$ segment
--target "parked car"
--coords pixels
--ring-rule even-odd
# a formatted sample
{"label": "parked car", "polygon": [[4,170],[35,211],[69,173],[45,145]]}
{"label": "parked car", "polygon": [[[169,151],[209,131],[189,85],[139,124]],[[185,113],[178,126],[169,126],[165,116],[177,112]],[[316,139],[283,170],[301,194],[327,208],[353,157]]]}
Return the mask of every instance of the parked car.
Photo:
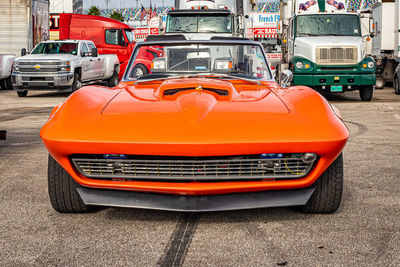
{"label": "parked car", "polygon": [[[288,206],[301,206],[304,212],[327,213],[337,211],[341,201],[343,176],[342,151],[350,134],[342,120],[340,112],[315,91],[305,86],[281,88],[272,77],[262,46],[258,42],[228,38],[216,38],[207,41],[181,40],[164,40],[162,36],[154,36],[136,46],[134,55],[155,46],[163,49],[163,56],[153,59],[151,73],[135,79],[133,72],[136,61],[135,55],[128,65],[123,81],[113,89],[96,86],[85,87],[74,93],[62,104],[54,108],[40,133],[42,139],[49,152],[48,179],[49,193],[52,206],[57,212],[87,212],[95,205],[157,209],[193,212]],[[289,84],[292,73],[286,70],[282,81]]]}
{"label": "parked car", "polygon": [[75,91],[81,87],[82,83],[97,81],[101,81],[106,82],[109,87],[113,87],[118,84],[119,62],[116,55],[98,55],[97,49],[92,41],[72,40],[63,40],[61,41],[48,41],[42,42],[36,46],[30,54],[15,59],[12,76],[12,80],[14,88],[17,92],[19,97],[25,97],[29,90],[69,90]]}
{"label": "parked car", "polygon": [[5,89],[12,90],[11,73],[13,64],[15,57],[14,55],[1,55],[0,53],[0,89]]}

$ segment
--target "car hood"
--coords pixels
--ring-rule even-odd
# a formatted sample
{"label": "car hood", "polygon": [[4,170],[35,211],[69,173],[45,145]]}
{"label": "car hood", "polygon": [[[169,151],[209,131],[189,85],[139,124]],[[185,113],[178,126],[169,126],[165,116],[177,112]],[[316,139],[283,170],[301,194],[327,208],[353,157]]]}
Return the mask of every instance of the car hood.
{"label": "car hood", "polygon": [[[156,151],[161,155],[245,154],[258,153],[264,151],[274,151],[282,153],[286,151],[302,151],[311,145],[310,150],[322,152],[340,144],[343,146],[348,137],[348,132],[344,125],[333,112],[329,105],[319,94],[308,88],[298,88],[294,90],[279,89],[275,82],[265,82],[261,85],[240,81],[225,81],[213,79],[183,79],[160,82],[150,82],[137,84],[129,83],[122,83],[113,90],[94,86],[82,88],[71,96],[41,130],[41,137],[51,152],[64,154],[79,153],[106,153],[151,154]],[[315,147],[314,142],[325,145]]]}

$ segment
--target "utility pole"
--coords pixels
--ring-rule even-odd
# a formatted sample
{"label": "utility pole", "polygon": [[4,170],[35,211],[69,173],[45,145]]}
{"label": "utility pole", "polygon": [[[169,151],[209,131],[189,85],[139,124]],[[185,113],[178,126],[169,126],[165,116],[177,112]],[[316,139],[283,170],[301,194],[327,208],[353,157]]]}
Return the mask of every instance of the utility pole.
{"label": "utility pole", "polygon": [[136,8],[138,8],[138,4],[139,0],[136,0]]}
{"label": "utility pole", "polygon": [[107,11],[109,8],[109,4],[110,0],[103,0],[105,1],[107,6]]}

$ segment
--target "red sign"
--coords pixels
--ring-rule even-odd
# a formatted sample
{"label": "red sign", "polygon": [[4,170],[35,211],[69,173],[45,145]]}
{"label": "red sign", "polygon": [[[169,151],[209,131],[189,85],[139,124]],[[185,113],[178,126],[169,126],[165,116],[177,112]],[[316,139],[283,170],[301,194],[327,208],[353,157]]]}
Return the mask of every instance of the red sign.
{"label": "red sign", "polygon": [[254,28],[254,35],[271,36],[276,36],[277,34],[277,29],[275,28]]}

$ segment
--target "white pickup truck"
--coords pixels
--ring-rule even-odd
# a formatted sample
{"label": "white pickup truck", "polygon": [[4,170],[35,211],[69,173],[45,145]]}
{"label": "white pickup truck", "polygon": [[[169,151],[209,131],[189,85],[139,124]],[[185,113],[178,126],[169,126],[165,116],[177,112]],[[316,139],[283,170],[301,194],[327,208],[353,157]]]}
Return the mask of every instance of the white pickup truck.
{"label": "white pickup truck", "polygon": [[6,89],[11,90],[12,88],[11,77],[11,73],[13,64],[15,57],[14,55],[10,55],[0,54],[0,88],[2,89]]}
{"label": "white pickup truck", "polygon": [[118,76],[120,68],[119,61],[116,55],[98,55],[97,49],[92,41],[78,40],[60,40],[55,41],[47,41],[39,43],[32,51],[29,55],[25,55],[24,48],[21,53],[22,57],[15,59],[12,74],[12,84],[19,97],[25,97],[29,90],[67,90],[74,91],[78,89],[85,83],[96,81],[106,82],[108,87],[115,87],[118,83]]}

